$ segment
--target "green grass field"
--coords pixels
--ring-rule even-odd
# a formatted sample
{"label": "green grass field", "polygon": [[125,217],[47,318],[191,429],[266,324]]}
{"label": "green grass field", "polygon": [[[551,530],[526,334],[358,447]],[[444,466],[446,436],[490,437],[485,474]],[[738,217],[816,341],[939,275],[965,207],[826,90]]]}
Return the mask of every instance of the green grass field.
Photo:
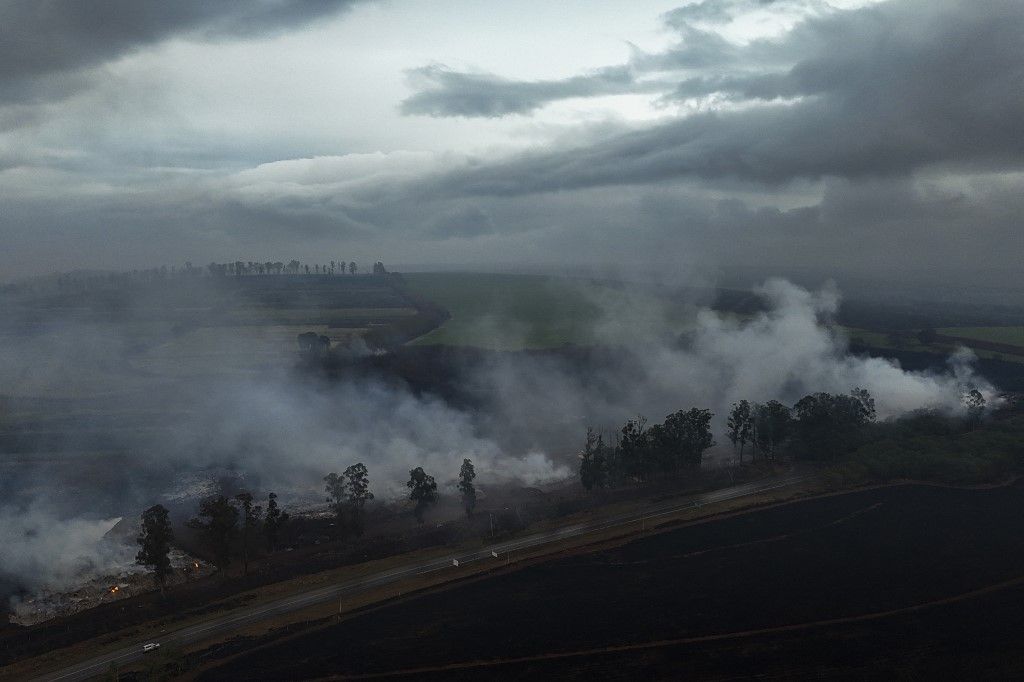
{"label": "green grass field", "polygon": [[[568,344],[586,345],[608,341],[601,330],[611,322],[609,315],[635,313],[638,301],[652,303],[650,314],[661,315],[664,327],[679,333],[686,331],[691,316],[685,305],[636,290],[629,291],[606,282],[533,275],[468,273],[418,273],[404,275],[410,291],[445,307],[453,317],[439,328],[413,341],[419,345],[459,345],[501,350],[548,348]],[[954,345],[943,344],[922,345],[917,340],[917,329],[897,334],[860,328],[842,328],[849,339],[877,348],[924,352],[946,355],[956,350]],[[939,328],[939,334],[1024,346],[1024,327]],[[982,358],[1000,357],[1013,361],[1024,361],[1022,356],[1004,355],[983,349],[975,349]]]}
{"label": "green grass field", "polygon": [[418,319],[418,310],[400,293],[391,279],[370,277],[279,276],[188,280],[175,279],[132,287],[104,287],[48,291],[0,300],[15,311],[0,328],[0,348],[27,352],[28,338],[14,321],[24,319],[29,330],[33,320],[74,320],[76,324],[56,326],[31,342],[32,352],[40,357],[33,363],[7,363],[0,374],[0,396],[80,398],[127,391],[144,392],[155,381],[177,381],[209,376],[258,376],[269,368],[288,366],[298,358],[297,335],[310,331],[329,338],[334,345],[347,344],[356,336]]}
{"label": "green grass field", "polygon": [[[957,350],[958,344],[945,343],[921,344],[916,338],[917,330],[911,330],[899,336],[885,332],[846,327],[844,331],[851,342],[870,346],[875,348],[930,353],[948,356]],[[1022,331],[1020,327],[985,327],[983,328],[944,328],[936,331],[942,335],[959,337],[967,340],[966,346],[970,346],[970,339],[1018,345],[1024,345],[1024,339],[1014,336]],[[1024,356],[997,352],[989,349],[971,348],[979,358],[996,359],[1024,363]]]}
{"label": "green grass field", "polygon": [[421,345],[462,345],[504,350],[558,346],[567,343],[586,343],[590,341],[593,324],[601,316],[598,307],[584,295],[581,286],[570,281],[538,276],[461,273],[425,273],[405,275],[406,281],[413,292],[431,300],[448,310],[452,316],[444,325],[414,342]]}
{"label": "green grass field", "polygon": [[439,328],[414,341],[418,345],[454,345],[506,350],[550,348],[567,344],[588,345],[609,340],[604,332],[610,316],[619,312],[641,316],[649,311],[640,309],[649,304],[667,314],[659,316],[681,331],[685,327],[686,309],[681,305],[604,282],[576,278],[529,275],[466,273],[418,273],[403,275],[412,293],[431,300],[449,311],[453,317]]}
{"label": "green grass field", "polygon": [[1006,326],[1004,327],[958,327],[944,328],[937,330],[939,334],[945,335],[1012,345],[1024,347],[1024,326]]}

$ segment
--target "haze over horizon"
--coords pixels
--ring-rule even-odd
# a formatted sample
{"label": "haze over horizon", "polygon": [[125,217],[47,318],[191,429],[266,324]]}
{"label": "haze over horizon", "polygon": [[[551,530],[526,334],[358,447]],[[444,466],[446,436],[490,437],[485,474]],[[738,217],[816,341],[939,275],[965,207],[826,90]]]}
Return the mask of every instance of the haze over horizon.
{"label": "haze over horizon", "polygon": [[1010,0],[959,2],[952,0],[648,0],[632,3],[438,0],[219,3],[118,1],[87,8],[78,3],[14,0],[0,12],[0,280],[64,270],[114,268],[272,256],[313,260],[321,253],[429,267],[612,269],[686,274],[685,279],[740,273],[849,277],[964,287],[1018,288],[1023,166],[1024,4]]}

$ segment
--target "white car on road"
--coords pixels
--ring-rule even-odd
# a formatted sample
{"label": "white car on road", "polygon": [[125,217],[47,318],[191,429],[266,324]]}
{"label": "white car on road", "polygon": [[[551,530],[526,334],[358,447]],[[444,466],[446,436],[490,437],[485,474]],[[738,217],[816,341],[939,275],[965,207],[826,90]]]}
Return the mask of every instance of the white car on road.
{"label": "white car on road", "polygon": [[143,652],[149,652],[154,650],[160,647],[160,643],[148,643],[143,645]]}

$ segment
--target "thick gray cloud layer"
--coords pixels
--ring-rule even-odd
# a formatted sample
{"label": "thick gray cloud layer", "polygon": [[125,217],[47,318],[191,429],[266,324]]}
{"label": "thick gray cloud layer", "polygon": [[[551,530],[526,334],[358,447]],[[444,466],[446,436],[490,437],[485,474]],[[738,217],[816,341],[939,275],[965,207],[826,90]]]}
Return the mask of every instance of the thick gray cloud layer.
{"label": "thick gray cloud layer", "polygon": [[686,25],[693,21],[700,21],[716,23],[724,23],[732,19],[737,12],[750,7],[786,4],[784,0],[700,0],[696,2],[682,6],[667,13],[666,18],[667,23],[674,26],[681,26]]}
{"label": "thick gray cloud layer", "polygon": [[529,113],[550,102],[560,99],[635,92],[639,89],[629,66],[607,68],[593,74],[554,81],[517,82],[486,74],[458,73],[437,64],[410,71],[410,80],[422,89],[402,103],[401,109],[404,114],[421,114],[433,116],[480,116],[491,117]]}
{"label": "thick gray cloud layer", "polygon": [[0,102],[55,97],[83,84],[80,71],[118,57],[138,47],[157,42],[177,34],[189,34],[210,39],[267,34],[304,24],[354,4],[357,0],[176,0],[104,0],[100,2],[82,2],[74,0],[9,0],[0,5]]}
{"label": "thick gray cloud layer", "polygon": [[[195,49],[172,53],[202,63],[202,45],[262,47],[253,37],[291,27],[297,36],[311,19],[351,3],[182,4],[148,12],[105,5],[97,28],[78,10],[29,12],[30,4],[7,5],[2,46],[28,54],[20,63],[0,59],[0,231],[7,254],[0,266],[13,272],[274,256],[309,258],[343,244],[348,255],[402,263],[469,266],[656,264],[658,268],[759,267],[764,274],[810,266],[825,274],[847,268],[862,276],[898,278],[915,271],[939,281],[1012,283],[1021,257],[1024,97],[1024,4],[1016,1],[890,0],[846,11],[816,0],[703,0],[659,17],[674,39],[661,49],[632,47],[626,61],[573,70],[534,68],[530,80],[505,77],[493,66],[459,72],[431,60],[383,51],[372,58],[393,58],[396,87],[365,124],[389,132],[401,124],[402,141],[365,143],[342,126],[318,136],[301,125],[262,130],[257,122],[285,120],[292,78],[304,92],[334,92],[331,78],[303,83],[303,68],[317,59],[302,54],[278,98],[262,99],[283,112],[238,108],[241,117],[215,117],[204,127],[204,96],[185,91],[159,104],[139,104],[140,93],[163,93],[146,71],[108,70],[109,60],[131,54],[170,59],[146,46],[176,35]],[[727,29],[750,12],[789,17],[773,36],[741,41]],[[656,107],[646,120],[577,113],[611,96]],[[56,105],[18,102],[16,83],[27,83],[33,96],[61,96],[79,86],[84,94]],[[405,10],[398,4],[384,4],[379,30]],[[356,113],[365,105],[354,95],[334,102]],[[461,135],[489,131],[484,143],[464,145]],[[38,34],[54,45],[53,52],[27,46]],[[472,64],[478,44],[459,63]],[[414,89],[401,91],[403,74]],[[391,120],[372,119],[384,109]]]}
{"label": "thick gray cloud layer", "polygon": [[[802,177],[884,175],[909,172],[934,163],[1016,167],[1024,160],[1024,136],[1017,134],[1024,115],[1024,5],[1013,0],[996,0],[978,5],[938,0],[896,2],[807,20],[776,43],[757,42],[747,48],[742,68],[722,75],[685,77],[666,98],[684,100],[715,95],[747,105],[741,109],[688,116],[582,147],[532,155],[453,179],[456,186],[471,193],[490,194],[527,193],[603,185],[650,183],[681,176],[736,177],[771,183]],[[579,96],[589,88],[609,93],[604,76],[532,84],[490,81],[484,98],[481,87],[469,95],[459,74],[446,73],[443,85],[406,101],[406,111],[428,93],[434,114],[445,110],[461,116],[476,111],[494,113],[525,112],[539,105],[537,94]],[[802,55],[795,63],[783,70],[759,70],[762,57],[781,63],[786,55]],[[785,99],[787,104],[764,104]]]}

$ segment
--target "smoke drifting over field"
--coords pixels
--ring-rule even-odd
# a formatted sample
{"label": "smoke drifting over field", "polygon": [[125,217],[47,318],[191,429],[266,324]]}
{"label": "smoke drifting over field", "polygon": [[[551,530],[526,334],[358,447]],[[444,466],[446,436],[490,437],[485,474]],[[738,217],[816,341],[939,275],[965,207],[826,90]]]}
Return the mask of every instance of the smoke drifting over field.
{"label": "smoke drifting over field", "polygon": [[[768,303],[768,311],[740,321],[695,306],[691,329],[682,342],[660,315],[658,302],[640,295],[606,309],[595,330],[616,360],[580,366],[557,354],[499,354],[460,374],[467,395],[479,397],[479,409],[455,406],[429,394],[416,394],[399,383],[367,378],[332,382],[289,371],[293,350],[284,350],[277,366],[254,372],[202,374],[179,370],[175,376],[160,375],[126,351],[125,322],[104,326],[47,323],[34,329],[7,329],[0,339],[0,371],[4,393],[35,396],[39,412],[72,397],[96,412],[130,409],[155,421],[132,428],[111,429],[103,445],[108,455],[96,454],[98,446],[78,440],[89,436],[89,429],[69,430],[48,455],[4,462],[1,491],[9,502],[0,512],[0,540],[8,550],[0,555],[0,577],[27,588],[70,583],[81,569],[95,570],[127,560],[124,549],[113,550],[100,541],[106,516],[136,516],[144,507],[187,495],[187,481],[202,480],[205,472],[237,471],[261,495],[272,489],[289,498],[320,499],[323,475],[365,461],[378,499],[400,497],[410,468],[422,465],[444,488],[455,478],[463,457],[473,458],[482,487],[504,482],[536,483],[570,476],[576,464],[572,455],[588,425],[610,430],[637,413],[656,419],[678,409],[699,406],[714,409],[719,441],[724,412],[735,399],[790,402],[814,391],[845,392],[858,385],[873,393],[882,419],[924,407],[957,410],[963,386],[992,387],[971,372],[969,356],[954,358],[945,374],[911,373],[888,361],[849,356],[843,339],[828,324],[840,301],[835,290],[808,291],[781,280],[770,280],[758,290]],[[77,345],[53,342],[58,337],[88,339],[88,354]],[[34,371],[30,358],[48,354],[41,364],[60,372]],[[89,427],[104,423],[98,414],[85,419]],[[48,424],[46,415],[30,414],[30,421]],[[109,422],[123,427],[126,419],[114,415]],[[75,395],[60,394],[67,386],[76,386]],[[120,452],[112,466],[108,451]],[[12,406],[8,421],[19,417]],[[233,340],[217,341],[218,350]]]}
{"label": "smoke drifting over field", "polygon": [[[569,371],[555,359],[526,357],[492,366],[487,378],[500,394],[501,423],[530,424],[541,432],[554,415],[585,415],[589,423],[606,430],[619,426],[629,416],[641,414],[657,421],[673,410],[695,406],[711,408],[716,414],[716,431],[721,434],[729,405],[738,400],[764,401],[776,399],[790,405],[811,392],[846,393],[856,386],[868,389],[876,400],[879,418],[895,417],[924,407],[953,412],[962,409],[961,395],[966,387],[977,387],[990,397],[994,392],[989,383],[972,371],[973,354],[965,348],[949,359],[947,372],[908,372],[890,360],[849,355],[846,338],[830,324],[837,312],[840,298],[833,288],[812,292],[776,278],[763,284],[756,292],[768,303],[768,311],[743,319],[695,307],[691,326],[680,342],[662,312],[663,305],[649,297],[617,298],[598,327],[600,339],[621,350],[618,363],[589,368],[586,372]],[[579,427],[571,436],[579,441]]]}
{"label": "smoke drifting over field", "polygon": [[[532,483],[566,477],[570,471],[538,452],[504,454],[495,441],[477,431],[471,415],[447,406],[437,398],[421,397],[376,383],[362,383],[312,389],[304,386],[290,386],[283,380],[277,384],[241,383],[218,387],[210,400],[218,409],[201,410],[196,422],[176,432],[179,439],[170,452],[203,454],[182,461],[210,466],[228,463],[258,475],[266,485],[297,489],[312,485],[320,489],[320,480],[327,471],[339,471],[360,460],[369,466],[375,491],[386,498],[402,496],[411,469],[421,465],[442,483],[455,478],[463,457],[470,457],[490,481]],[[221,453],[233,453],[226,463]]]}

